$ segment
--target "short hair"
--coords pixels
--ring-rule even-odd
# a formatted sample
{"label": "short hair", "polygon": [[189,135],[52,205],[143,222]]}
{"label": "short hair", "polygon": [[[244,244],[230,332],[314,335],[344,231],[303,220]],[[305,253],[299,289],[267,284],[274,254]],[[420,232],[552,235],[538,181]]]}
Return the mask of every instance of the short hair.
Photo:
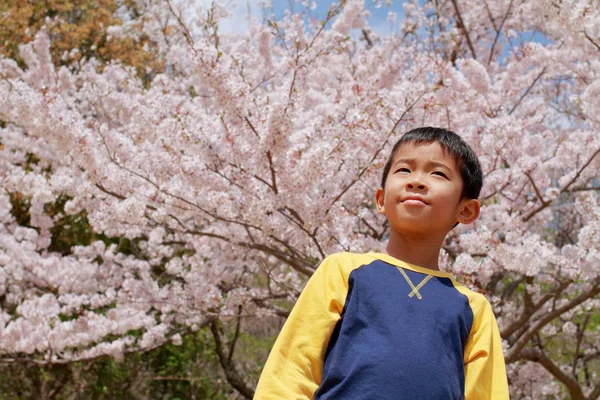
{"label": "short hair", "polygon": [[463,182],[463,190],[461,195],[461,199],[478,199],[483,183],[483,175],[480,163],[472,148],[456,133],[445,129],[433,127],[420,127],[407,132],[396,142],[384,168],[381,184],[381,188],[385,190],[385,183],[392,165],[393,158],[398,150],[402,145],[410,143],[416,146],[437,143],[441,146],[444,151],[454,157],[461,175]]}

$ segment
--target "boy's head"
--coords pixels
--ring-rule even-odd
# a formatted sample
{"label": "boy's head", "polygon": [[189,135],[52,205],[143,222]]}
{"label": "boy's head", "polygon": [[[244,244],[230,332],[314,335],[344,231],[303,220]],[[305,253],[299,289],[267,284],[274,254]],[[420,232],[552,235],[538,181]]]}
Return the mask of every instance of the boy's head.
{"label": "boy's head", "polygon": [[405,234],[411,233],[441,238],[458,223],[469,224],[479,217],[479,203],[477,199],[482,188],[483,176],[480,164],[472,149],[455,133],[444,129],[428,127],[422,127],[410,131],[403,135],[394,146],[384,168],[381,185],[376,194],[376,204],[379,212],[386,216],[394,232]]}
{"label": "boy's head", "polygon": [[453,157],[459,170],[463,183],[463,189],[461,199],[478,199],[483,183],[483,175],[480,163],[476,155],[467,143],[463,141],[461,137],[454,132],[440,128],[432,127],[420,127],[407,132],[397,141],[393,148],[385,166],[383,172],[381,184],[381,188],[385,190],[386,181],[392,165],[394,157],[400,147],[406,144],[410,143],[416,146],[428,144],[437,143],[441,146],[443,150]]}

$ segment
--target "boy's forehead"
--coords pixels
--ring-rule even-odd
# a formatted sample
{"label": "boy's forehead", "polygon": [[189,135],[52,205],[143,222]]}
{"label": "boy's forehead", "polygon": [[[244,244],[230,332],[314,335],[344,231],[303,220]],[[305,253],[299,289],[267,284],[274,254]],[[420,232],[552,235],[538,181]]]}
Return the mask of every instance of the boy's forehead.
{"label": "boy's forehead", "polygon": [[423,144],[419,143],[408,142],[403,144],[399,147],[394,155],[393,162],[394,164],[400,160],[428,161],[439,162],[445,164],[449,167],[456,168],[456,161],[452,154],[446,149],[436,142]]}

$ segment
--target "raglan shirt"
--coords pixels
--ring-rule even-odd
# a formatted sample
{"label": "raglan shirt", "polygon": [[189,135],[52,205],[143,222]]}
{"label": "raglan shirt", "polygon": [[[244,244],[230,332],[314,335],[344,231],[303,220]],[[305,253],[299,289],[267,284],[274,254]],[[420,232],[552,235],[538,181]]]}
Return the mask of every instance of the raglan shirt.
{"label": "raglan shirt", "polygon": [[490,304],[484,296],[470,290],[454,281],[448,273],[428,269],[405,263],[386,254],[372,253],[363,254],[339,253],[327,257],[309,280],[293,309],[275,343],[263,370],[256,390],[255,399],[345,399],[360,400],[389,399],[430,400],[435,399],[500,400],[509,399],[507,381],[499,331]]}

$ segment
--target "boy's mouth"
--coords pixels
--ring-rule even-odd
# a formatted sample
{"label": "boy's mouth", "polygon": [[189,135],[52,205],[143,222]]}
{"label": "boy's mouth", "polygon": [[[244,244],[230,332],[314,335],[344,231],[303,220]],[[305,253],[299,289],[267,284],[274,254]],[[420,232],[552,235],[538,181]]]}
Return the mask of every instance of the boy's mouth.
{"label": "boy's mouth", "polygon": [[401,202],[408,205],[425,205],[429,204],[421,197],[419,196],[408,196],[402,199],[401,198]]}

